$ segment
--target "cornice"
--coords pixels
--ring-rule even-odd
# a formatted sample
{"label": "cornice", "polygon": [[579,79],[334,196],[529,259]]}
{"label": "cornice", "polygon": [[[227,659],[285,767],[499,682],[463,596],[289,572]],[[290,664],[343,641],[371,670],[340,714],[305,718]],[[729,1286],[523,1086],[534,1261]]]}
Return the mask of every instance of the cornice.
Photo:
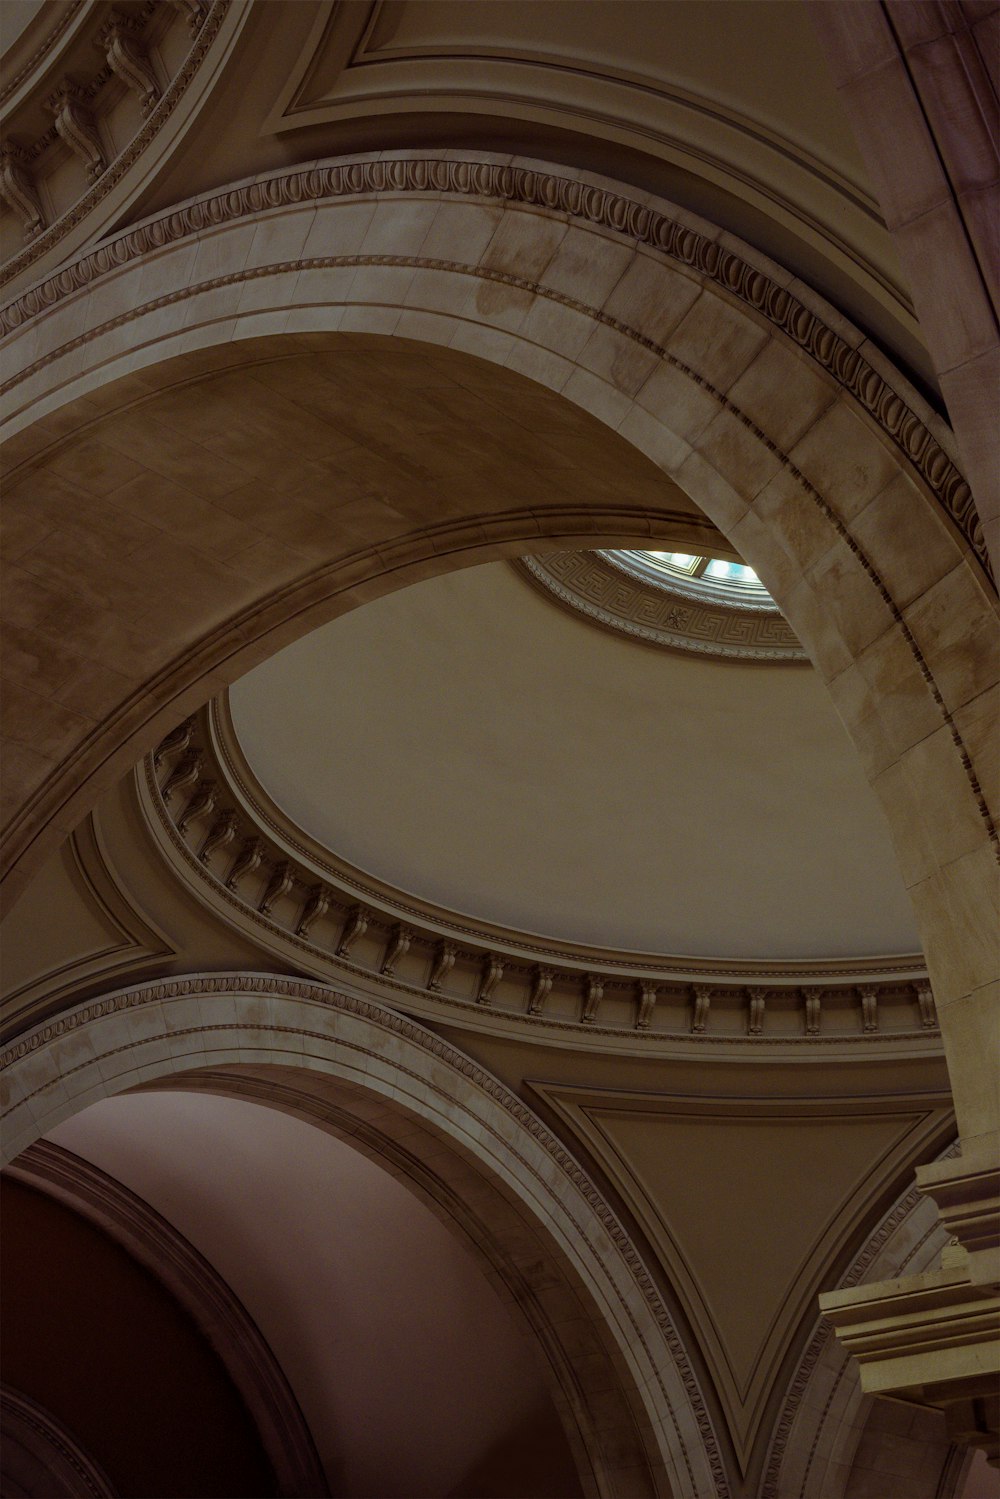
{"label": "cornice", "polygon": [[654,584],[628,572],[605,553],[575,551],[521,559],[512,564],[518,572],[560,603],[600,625],[650,645],[688,652],[715,659],[767,662],[805,662],[809,658],[777,609],[749,609],[687,597],[681,588],[672,588],[668,579]]}
{"label": "cornice", "polygon": [[475,923],[372,880],[302,833],[266,796],[239,750],[223,699],[185,722],[136,771],[139,804],[152,836],[175,873],[216,916],[259,944],[325,977],[334,975],[430,1018],[527,1035],[549,1043],[666,1049],[724,1046],[752,1056],[756,1049],[836,1046],[854,1055],[875,1056],[898,1044],[908,1054],[940,1046],[930,986],[920,957],[848,961],[760,962],[671,957],[551,943],[508,929]]}
{"label": "cornice", "polygon": [[6,1169],[8,1174],[64,1203],[103,1229],[165,1284],[187,1310],[217,1352],[250,1411],[278,1483],[278,1493],[289,1496],[324,1495],[329,1492],[316,1449],[297,1400],[271,1348],[243,1304],[210,1263],[169,1222],[125,1186],[89,1162],[50,1141],[41,1140],[28,1147]]}
{"label": "cornice", "polygon": [[[803,287],[779,284],[758,259],[756,264],[655,203],[626,197],[612,186],[500,160],[464,159],[444,152],[436,157],[392,156],[322,164],[245,183],[196,200],[123,233],[22,293],[0,313],[0,329],[7,334],[104,275],[171,243],[286,206],[377,194],[441,194],[510,204],[562,214],[646,248],[699,275],[751,309],[809,357],[852,398],[920,476],[968,542],[986,573],[991,576],[982,528],[969,486],[932,427],[938,425],[911,389],[902,394],[891,384],[892,369],[865,345],[865,352],[848,338],[848,325],[832,326],[819,299]],[[598,318],[657,354],[665,353],[652,339],[601,313]],[[254,268],[253,276],[306,267],[306,262]],[[17,378],[23,378],[64,350],[37,361]],[[364,257],[364,263],[389,263],[393,257]],[[134,309],[112,322],[124,323],[144,309]],[[85,342],[103,330],[95,327],[82,337]],[[503,275],[496,278],[517,285],[520,278]]]}
{"label": "cornice", "polygon": [[[54,48],[70,36],[76,46],[80,36],[92,29],[92,41],[107,51],[107,58],[82,87],[75,84],[75,75],[68,75],[67,84],[83,102],[83,112],[75,110],[77,128],[66,129],[59,123],[24,147],[14,147],[20,195],[8,192],[1,176],[0,190],[25,221],[26,245],[0,267],[0,287],[24,278],[34,265],[46,258],[109,197],[147,152],[174,116],[220,36],[233,0],[179,0],[176,6],[148,3],[142,12],[117,17],[129,34],[124,44],[105,34],[117,12],[94,6],[71,9],[10,86],[7,94],[20,84],[22,96],[38,74],[40,88],[52,73]],[[86,158],[92,183],[46,226],[41,202],[39,161],[58,133],[74,153]],[[145,119],[121,150],[107,160],[103,154],[110,132],[99,133],[96,122],[102,117],[99,97],[105,84],[114,76],[142,96]],[[161,29],[164,16],[177,17],[179,25],[186,10],[193,41],[178,69],[161,87],[139,34],[152,17],[153,28]],[[4,128],[17,131],[16,100]],[[22,207],[24,189],[37,212]]]}

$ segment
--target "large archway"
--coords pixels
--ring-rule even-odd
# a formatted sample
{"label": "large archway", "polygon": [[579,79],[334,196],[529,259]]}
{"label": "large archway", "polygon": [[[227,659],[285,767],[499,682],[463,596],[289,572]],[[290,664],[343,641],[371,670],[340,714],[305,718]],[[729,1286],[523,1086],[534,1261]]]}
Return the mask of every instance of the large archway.
{"label": "large archway", "polygon": [[[562,546],[667,534],[679,485],[760,574],[826,679],[884,806],[917,911],[943,1024],[966,1154],[996,1129],[994,1099],[975,1081],[996,970],[988,693],[996,685],[996,610],[980,531],[948,432],[884,359],[817,298],[753,252],[666,204],[632,197],[597,179],[494,158],[445,156],[329,164],[216,193],[124,234],[21,297],[7,313],[11,355],[23,370],[11,387],[13,491],[32,513],[14,559],[25,592],[6,586],[33,662],[33,691],[14,690],[12,860],[35,858],[82,815],[98,790],[184,711],[322,617],[431,570],[556,542]],[[328,523],[310,555],[255,556],[237,584],[204,558],[260,547],[248,508],[221,530],[203,443],[190,444],[194,413],[218,435],[233,382],[257,361],[283,360],[272,407],[316,378],[301,336],[334,331],[421,340],[440,376],[464,350],[507,370],[504,401],[526,400],[526,428],[552,420],[566,445],[577,440],[558,415],[578,407],[618,435],[605,452],[606,475],[629,449],[650,459],[659,489],[640,501],[583,482],[574,502],[502,507],[474,486],[436,526],[427,487],[408,511],[373,503]],[[185,607],[175,630],[134,629],[121,567],[110,586],[105,566],[117,543],[94,514],[119,485],[106,438],[123,405],[140,401],[143,423],[165,426],[175,465],[189,463],[195,504],[182,525],[187,537],[155,535],[143,560]],[[68,633],[90,653],[92,700],[69,708],[61,699]],[[92,501],[54,475],[61,463],[88,472]],[[111,638],[127,671],[100,675]],[[271,484],[266,504],[289,516],[288,495]],[[62,614],[54,618],[45,576],[58,586]],[[150,475],[137,449],[130,484]],[[177,379],[188,385],[187,407],[177,405]],[[438,485],[434,468],[409,479]]]}
{"label": "large archway", "polygon": [[399,1014],[317,984],[265,975],[231,974],[183,978],[127,989],[81,1006],[20,1040],[1,1058],[7,1091],[4,1159],[12,1159],[57,1123],[97,1101],[141,1084],[203,1087],[283,1108],[339,1134],[377,1159],[407,1162],[522,1314],[549,1364],[553,1389],[588,1493],[611,1496],[727,1494],[728,1490],[711,1420],[683,1346],[649,1274],[610,1209],[564,1147],[515,1095],[448,1044]]}

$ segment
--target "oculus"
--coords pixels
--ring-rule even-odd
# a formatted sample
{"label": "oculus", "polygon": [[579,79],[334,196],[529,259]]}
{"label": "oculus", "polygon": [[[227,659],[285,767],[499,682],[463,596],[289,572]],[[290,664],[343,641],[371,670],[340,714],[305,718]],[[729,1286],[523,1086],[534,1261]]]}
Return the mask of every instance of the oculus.
{"label": "oculus", "polygon": [[755,572],[742,562],[701,554],[635,550],[605,550],[548,554],[519,560],[514,567],[560,602],[595,623],[649,644],[726,660],[800,663],[808,660],[805,651]]}
{"label": "oculus", "polygon": [[652,550],[618,550],[601,553],[611,562],[642,580],[689,598],[720,602],[729,606],[778,613],[777,606],[753,570],[742,562],[702,555]]}

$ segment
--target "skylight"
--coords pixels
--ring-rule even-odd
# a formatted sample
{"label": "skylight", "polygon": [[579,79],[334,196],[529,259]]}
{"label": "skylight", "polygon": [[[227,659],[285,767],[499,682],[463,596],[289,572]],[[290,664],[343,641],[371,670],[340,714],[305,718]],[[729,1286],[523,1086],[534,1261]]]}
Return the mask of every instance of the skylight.
{"label": "skylight", "polygon": [[648,581],[681,586],[680,590],[705,598],[712,597],[721,602],[774,610],[776,606],[753,569],[743,563],[711,556],[652,550],[617,551],[606,554],[619,564]]}

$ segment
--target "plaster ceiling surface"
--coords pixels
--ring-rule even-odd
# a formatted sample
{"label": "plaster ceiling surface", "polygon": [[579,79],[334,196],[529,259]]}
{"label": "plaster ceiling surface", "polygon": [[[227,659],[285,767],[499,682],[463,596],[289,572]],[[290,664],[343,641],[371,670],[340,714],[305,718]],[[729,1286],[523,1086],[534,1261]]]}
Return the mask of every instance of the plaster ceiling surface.
{"label": "plaster ceiling surface", "polygon": [[116,1178],[157,1210],[204,1255],[238,1295],[270,1344],[304,1411],[333,1493],[413,1499],[458,1491],[467,1473],[495,1443],[544,1413],[556,1420],[531,1350],[470,1254],[423,1203],[381,1167],[319,1128],[260,1104],[203,1093],[176,1091],[123,1095],[98,1102],[59,1126],[47,1137]]}
{"label": "plaster ceiling surface", "polygon": [[807,665],[729,664],[655,649],[606,632],[551,602],[501,562],[429,580],[361,608],[295,643],[235,684],[230,699],[235,730],[255,776],[284,813],[341,858],[405,892],[469,916],[550,938],[649,952],[737,958],[855,957],[918,952],[913,918],[879,807],[819,678]]}

